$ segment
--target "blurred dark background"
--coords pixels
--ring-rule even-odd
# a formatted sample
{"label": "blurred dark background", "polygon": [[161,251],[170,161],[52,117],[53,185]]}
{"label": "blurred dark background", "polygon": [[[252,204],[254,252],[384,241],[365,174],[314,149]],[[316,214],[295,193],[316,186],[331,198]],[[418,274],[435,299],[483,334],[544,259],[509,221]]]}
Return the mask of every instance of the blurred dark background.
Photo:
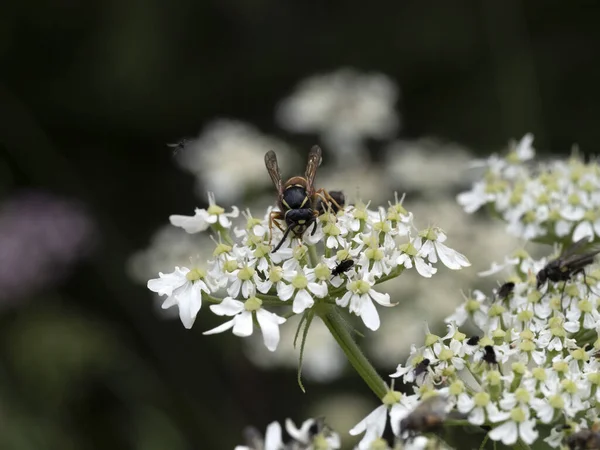
{"label": "blurred dark background", "polygon": [[305,1],[126,1],[26,0],[0,5],[0,423],[1,449],[228,449],[241,442],[241,428],[250,423],[263,429],[269,421],[290,416],[301,420],[307,398],[334,391],[370,394],[353,373],[331,385],[308,385],[309,394],[301,394],[290,371],[259,372],[241,353],[240,340],[229,335],[209,340],[199,336],[208,324],[202,318],[190,332],[176,320],[166,322],[158,317],[149,292],[129,279],[124,268],[133,251],[147,246],[156,227],[165,224],[170,213],[190,211],[203,204],[193,194],[193,177],[179,170],[166,143],[197,134],[214,117],[238,117],[284,139],[292,139],[274,125],[273,108],[303,77],[347,66],[386,74],[400,86],[401,137],[435,136],[460,143],[483,155],[530,131],[536,135],[536,149],[567,152],[575,142],[586,152],[595,152],[600,133],[597,121],[600,109],[600,8],[596,1],[562,2],[528,1],[480,2],[407,1],[358,3]]}

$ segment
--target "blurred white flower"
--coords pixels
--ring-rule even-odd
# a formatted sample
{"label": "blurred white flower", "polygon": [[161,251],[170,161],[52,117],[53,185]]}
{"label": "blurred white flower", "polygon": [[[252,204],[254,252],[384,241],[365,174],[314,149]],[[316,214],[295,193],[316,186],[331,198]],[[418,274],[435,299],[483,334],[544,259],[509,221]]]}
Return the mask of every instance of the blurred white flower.
{"label": "blurred white flower", "polygon": [[383,166],[390,183],[391,189],[414,190],[438,193],[443,190],[447,190],[456,186],[465,187],[476,178],[469,179],[465,176],[464,169],[473,158],[465,147],[452,143],[443,143],[431,138],[425,138],[412,141],[395,141],[388,146],[385,152],[386,158]]}
{"label": "blurred white flower", "polygon": [[391,139],[399,129],[399,119],[394,107],[398,96],[398,89],[390,77],[377,73],[360,73],[352,69],[342,69],[332,73],[313,76],[300,82],[294,93],[282,101],[278,108],[276,118],[282,127],[293,132],[318,134],[329,149],[335,152],[341,162],[347,162],[346,157],[355,162],[358,153],[363,150],[361,144],[365,138]]}
{"label": "blurred white flower", "polygon": [[231,204],[243,198],[250,188],[271,186],[271,181],[267,175],[264,164],[264,154],[269,150],[274,150],[277,154],[280,164],[284,167],[293,167],[295,157],[288,146],[284,143],[273,137],[263,134],[251,125],[238,121],[221,119],[213,121],[206,126],[198,139],[186,142],[184,149],[176,154],[181,167],[198,177],[197,193],[203,197],[206,190],[217,192],[220,200],[225,204]]}

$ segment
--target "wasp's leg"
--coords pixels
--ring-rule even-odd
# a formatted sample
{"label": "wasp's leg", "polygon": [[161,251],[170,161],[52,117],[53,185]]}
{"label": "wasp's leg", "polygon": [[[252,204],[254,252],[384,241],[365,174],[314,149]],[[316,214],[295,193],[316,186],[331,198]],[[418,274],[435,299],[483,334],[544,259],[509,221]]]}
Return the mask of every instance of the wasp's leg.
{"label": "wasp's leg", "polygon": [[269,216],[269,243],[267,244],[271,245],[272,236],[273,222],[277,228],[284,232],[280,225],[277,221],[285,219],[284,218],[280,211],[272,211]]}
{"label": "wasp's leg", "polygon": [[272,251],[272,253],[275,253],[281,246],[286,239],[288,235],[292,228],[293,227],[288,227],[285,231],[283,236],[279,243],[277,245]]}
{"label": "wasp's leg", "polygon": [[319,196],[322,200],[323,201],[329,205],[333,204],[337,209],[338,211],[343,209],[338,203],[325,189],[321,188],[315,192],[315,195]]}
{"label": "wasp's leg", "polygon": [[317,219],[319,215],[319,212],[315,210],[313,214],[314,214],[313,223],[313,228],[311,232],[311,236],[314,236],[315,232],[316,234],[317,224]]}

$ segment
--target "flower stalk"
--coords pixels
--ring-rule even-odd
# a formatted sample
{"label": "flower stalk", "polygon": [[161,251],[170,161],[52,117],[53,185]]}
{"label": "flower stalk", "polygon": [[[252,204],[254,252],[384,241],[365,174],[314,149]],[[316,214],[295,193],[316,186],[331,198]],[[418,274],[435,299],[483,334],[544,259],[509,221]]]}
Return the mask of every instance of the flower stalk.
{"label": "flower stalk", "polygon": [[352,336],[338,312],[333,308],[323,306],[317,314],[321,319],[333,336],[353,367],[377,397],[381,399],[387,394],[388,390],[386,384],[366,357],[352,337]]}

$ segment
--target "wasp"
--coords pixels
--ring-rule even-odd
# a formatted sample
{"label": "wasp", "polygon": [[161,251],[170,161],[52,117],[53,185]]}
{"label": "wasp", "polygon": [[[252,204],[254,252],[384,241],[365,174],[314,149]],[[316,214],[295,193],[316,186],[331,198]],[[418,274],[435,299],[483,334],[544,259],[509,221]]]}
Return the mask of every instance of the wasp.
{"label": "wasp", "polygon": [[[322,152],[320,147],[314,145],[310,150],[304,177],[294,176],[283,184],[275,152],[270,151],[265,154],[265,164],[268,172],[277,190],[278,195],[277,202],[280,210],[271,212],[269,220],[269,228],[272,232],[273,222],[284,234],[282,239],[276,246],[272,252],[277,252],[291,231],[296,237],[300,238],[312,224],[313,228],[311,234],[315,234],[317,224],[316,219],[320,215],[316,207],[317,199],[339,206],[324,189],[315,190],[313,185],[317,169],[322,161]],[[283,230],[277,221],[285,221],[287,229]]]}
{"label": "wasp", "polygon": [[546,266],[539,271],[536,276],[537,284],[537,290],[541,287],[548,281],[554,282],[567,281],[571,280],[574,275],[583,274],[585,280],[585,267],[593,263],[596,255],[600,252],[600,248],[586,253],[576,253],[583,245],[589,242],[587,236],[577,241],[563,251],[559,257],[547,263]]}
{"label": "wasp", "polygon": [[447,397],[440,395],[436,395],[423,401],[406,417],[400,423],[400,436],[406,433],[411,437],[419,433],[425,433],[439,430],[447,416],[446,408],[447,404]]}
{"label": "wasp", "polygon": [[354,264],[354,260],[350,259],[345,259],[341,261],[332,269],[331,274],[332,276],[341,275],[341,274],[346,272],[352,268]]}
{"label": "wasp", "polygon": [[600,433],[597,432],[590,429],[583,429],[567,437],[564,442],[568,446],[570,450],[600,450]]}

